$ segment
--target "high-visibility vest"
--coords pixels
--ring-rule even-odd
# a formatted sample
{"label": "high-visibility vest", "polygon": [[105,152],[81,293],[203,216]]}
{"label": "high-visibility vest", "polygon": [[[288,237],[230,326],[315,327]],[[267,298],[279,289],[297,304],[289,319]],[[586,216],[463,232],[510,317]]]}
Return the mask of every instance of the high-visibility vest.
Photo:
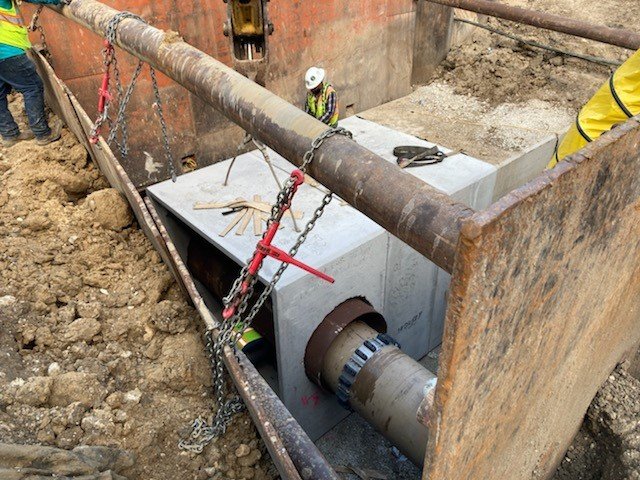
{"label": "high-visibility vest", "polygon": [[[317,98],[313,93],[309,92],[307,96],[307,105],[310,113],[317,119],[321,118],[326,113],[328,98],[330,94],[336,92],[329,83],[325,83],[320,100],[321,101],[317,101]],[[328,124],[333,127],[337,125],[339,117],[339,110],[337,101],[336,100],[335,111]]]}
{"label": "high-visibility vest", "polygon": [[575,122],[557,149],[547,168],[552,168],[565,157],[577,151],[615,126],[640,113],[640,49],[618,68],[610,78],[582,108]]}
{"label": "high-visibility vest", "polygon": [[27,50],[32,47],[28,37],[28,31],[27,31],[16,7],[15,1],[12,0],[12,4],[10,9],[0,8],[0,43],[22,49],[23,50]]}

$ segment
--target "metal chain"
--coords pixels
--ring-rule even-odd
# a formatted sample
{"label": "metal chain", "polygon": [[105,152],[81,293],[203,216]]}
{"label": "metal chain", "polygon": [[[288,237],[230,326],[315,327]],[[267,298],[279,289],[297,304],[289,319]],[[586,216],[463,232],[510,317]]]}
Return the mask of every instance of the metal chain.
{"label": "metal chain", "polygon": [[41,43],[43,49],[42,53],[49,63],[51,63],[51,55],[48,48],[45,32],[43,27],[39,23],[39,18],[44,8],[44,4],[40,4],[37,8],[34,14],[28,27],[28,31],[33,32],[38,31],[40,35]]}
{"label": "metal chain", "polygon": [[[121,12],[114,16],[108,23],[105,36],[108,43],[103,51],[103,64],[105,69],[113,68],[116,88],[116,99],[118,103],[118,111],[115,121],[111,122],[108,116],[108,107],[110,102],[106,103],[103,115],[96,121],[92,135],[93,137],[103,123],[108,122],[111,126],[107,140],[108,145],[116,144],[123,159],[129,155],[128,136],[128,124],[126,116],[126,110],[144,65],[143,61],[139,60],[127,89],[123,90],[120,72],[113,45],[116,43],[118,25],[125,19],[134,19],[146,23],[141,17],[130,12]],[[149,64],[149,69],[155,100],[154,105],[159,120],[167,166],[174,183],[177,177],[169,140],[167,125],[165,119],[155,69]],[[117,137],[120,130],[120,141]]]}
{"label": "metal chain", "polygon": [[154,105],[156,108],[161,127],[161,129],[163,140],[163,146],[168,167],[173,182],[176,182],[177,177],[167,131],[167,127],[164,116],[160,94],[155,69],[149,65],[150,76],[151,76],[155,99]]}
{"label": "metal chain", "polygon": [[[126,109],[134,90],[136,82],[142,70],[143,63],[139,62],[133,74],[131,81],[123,95],[121,93],[121,84],[119,80],[119,73],[116,73],[116,83],[118,86],[118,111],[115,122],[110,130],[107,140],[107,144],[111,145],[115,142],[118,146],[122,157],[126,158],[129,152],[128,145],[128,123],[126,117]],[[119,129],[121,132],[121,141],[117,142],[117,136]],[[114,73],[119,71],[114,69]]]}
{"label": "metal chain", "polygon": [[[212,368],[213,386],[217,411],[210,425],[200,416],[192,423],[192,431],[189,437],[179,442],[179,448],[200,454],[206,445],[213,439],[224,433],[232,417],[244,408],[242,401],[236,394],[229,398],[225,380],[223,354],[224,349],[227,345],[235,351],[237,343],[243,332],[251,323],[288,267],[288,263],[282,263],[246,316],[243,316],[248,307],[248,301],[253,296],[257,275],[252,278],[249,288],[243,295],[235,314],[221,323],[216,337],[213,329],[206,332],[206,346]],[[284,206],[290,205],[294,191],[294,181],[289,177],[278,194],[272,209],[263,238],[270,225],[281,218]],[[317,150],[321,147],[325,140],[337,134],[352,138],[352,133],[342,127],[327,130],[313,140],[310,150],[304,154],[300,169],[304,174],[313,161]],[[323,197],[321,205],[317,208],[289,252],[294,257],[333,198],[333,193],[329,192]],[[225,307],[229,306],[240,294],[243,282],[248,278],[248,269],[249,259],[223,301]]]}
{"label": "metal chain", "polygon": [[[117,62],[114,53],[114,48],[110,43],[106,42],[102,51],[103,61],[103,75],[107,75],[112,65],[114,66],[114,70],[117,74],[117,87],[121,89],[121,84],[119,80],[119,72],[117,68]],[[109,109],[111,102],[109,98],[105,103],[103,112],[99,114],[98,118],[94,121],[94,125],[91,131],[90,136],[92,142],[97,141],[101,127],[105,123],[109,123]],[[108,93],[106,92],[102,93],[102,89],[98,92],[102,95]],[[121,96],[118,95],[118,101]]]}

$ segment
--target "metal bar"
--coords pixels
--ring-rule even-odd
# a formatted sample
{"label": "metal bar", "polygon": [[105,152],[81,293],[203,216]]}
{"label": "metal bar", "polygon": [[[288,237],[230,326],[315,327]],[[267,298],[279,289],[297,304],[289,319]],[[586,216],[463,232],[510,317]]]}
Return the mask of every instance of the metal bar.
{"label": "metal bar", "polygon": [[425,0],[429,2],[470,11],[529,25],[593,40],[633,50],[640,49],[640,34],[630,30],[617,28],[612,28],[566,17],[507,5],[488,0]]}
{"label": "metal bar", "polygon": [[529,46],[553,52],[565,56],[584,60],[593,63],[616,67],[620,66],[624,62],[609,60],[605,58],[582,54],[561,49],[515,35],[509,33],[493,27],[485,23],[476,22],[471,20],[455,17],[454,21],[471,25],[484,29],[498,35],[506,37]]}
{"label": "metal bar", "polygon": [[[324,456],[318,449],[256,369],[241,351],[235,353],[225,347],[224,354],[225,364],[261,435],[281,476],[286,479],[294,480],[312,478],[335,480],[340,480]],[[145,203],[164,241],[174,266],[186,288],[193,303],[208,329],[215,329],[219,323],[206,306],[190,274],[171,239],[152,201],[147,197]]]}
{"label": "metal bar", "polygon": [[[304,479],[340,480],[341,479],[327,460],[300,425],[291,415],[279,398],[244,354],[239,352],[238,361],[227,346],[225,353],[225,363],[231,375],[238,377],[240,373],[244,373],[244,381],[238,387],[239,392],[251,411],[250,405],[259,405],[262,411],[262,421],[267,423],[272,422],[273,429],[279,434],[285,451],[291,459],[300,475]],[[247,403],[247,400],[252,398],[260,400]]]}
{"label": "metal bar", "polygon": [[[454,261],[461,221],[473,214],[473,210],[432,187],[343,136],[335,136],[324,143],[317,152],[309,171],[311,175],[357,209],[442,268],[450,272]],[[147,62],[223,113],[227,117],[296,165],[301,165],[304,153],[310,149],[312,141],[328,127],[299,109],[216,60],[170,34],[134,19],[124,19],[118,29],[117,44],[133,55]],[[109,20],[120,12],[94,0],[74,0],[69,6],[51,8],[104,37]]]}

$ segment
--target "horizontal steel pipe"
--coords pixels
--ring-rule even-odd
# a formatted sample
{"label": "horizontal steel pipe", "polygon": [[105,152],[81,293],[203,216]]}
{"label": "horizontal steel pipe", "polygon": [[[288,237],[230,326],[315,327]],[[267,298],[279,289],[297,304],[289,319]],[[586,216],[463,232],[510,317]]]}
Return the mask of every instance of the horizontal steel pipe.
{"label": "horizontal steel pipe", "polygon": [[423,0],[429,2],[466,10],[499,18],[580,37],[633,50],[640,49],[640,34],[626,29],[612,28],[562,16],[520,8],[499,3],[489,0]]}
{"label": "horizontal steel pipe", "polygon": [[[309,170],[311,175],[361,212],[444,269],[450,272],[453,265],[461,221],[474,213],[472,209],[457,202],[342,135],[328,139],[319,150]],[[147,62],[223,113],[227,117],[296,165],[301,165],[304,153],[310,148],[312,141],[328,127],[301,110],[207,55],[170,34],[133,19],[124,19],[118,29],[117,44],[133,55]],[[95,0],[74,0],[68,7],[52,7],[67,17],[103,36],[109,21],[119,12]]]}

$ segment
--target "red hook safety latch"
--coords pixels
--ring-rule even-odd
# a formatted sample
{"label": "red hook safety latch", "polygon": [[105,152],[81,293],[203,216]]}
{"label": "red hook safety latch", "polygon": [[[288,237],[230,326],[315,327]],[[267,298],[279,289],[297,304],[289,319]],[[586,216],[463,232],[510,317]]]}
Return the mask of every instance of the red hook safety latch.
{"label": "red hook safety latch", "polygon": [[281,262],[293,265],[326,281],[333,283],[335,282],[334,278],[316,269],[297,260],[286,252],[270,244],[279,228],[282,216],[290,207],[292,199],[298,188],[304,181],[304,173],[297,169],[290,174],[294,182],[293,189],[288,203],[282,206],[277,219],[271,223],[264,237],[257,243],[255,252],[249,265],[247,278],[243,282],[239,293],[234,301],[228,307],[223,310],[223,319],[229,319],[234,315],[238,306],[248,291],[253,278],[256,277],[264,259],[269,256]]}

